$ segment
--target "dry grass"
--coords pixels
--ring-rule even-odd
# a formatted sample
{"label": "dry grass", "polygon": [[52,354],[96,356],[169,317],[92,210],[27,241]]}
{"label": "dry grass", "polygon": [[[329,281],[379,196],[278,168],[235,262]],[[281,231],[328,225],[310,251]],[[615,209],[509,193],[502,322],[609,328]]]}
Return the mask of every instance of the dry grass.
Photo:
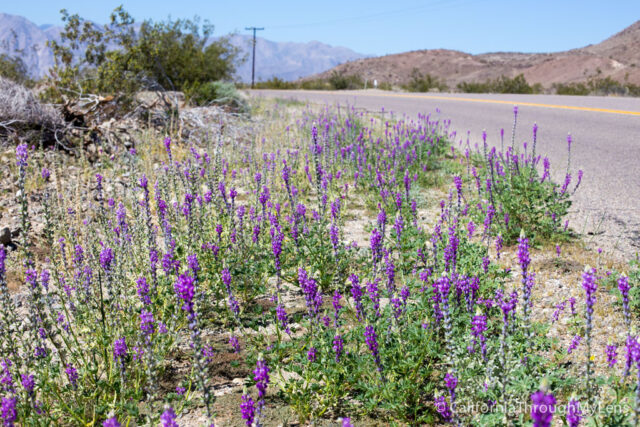
{"label": "dry grass", "polygon": [[18,131],[33,130],[53,132],[64,125],[63,119],[60,113],[53,106],[41,103],[33,92],[27,88],[6,78],[0,77],[0,134],[13,134]]}

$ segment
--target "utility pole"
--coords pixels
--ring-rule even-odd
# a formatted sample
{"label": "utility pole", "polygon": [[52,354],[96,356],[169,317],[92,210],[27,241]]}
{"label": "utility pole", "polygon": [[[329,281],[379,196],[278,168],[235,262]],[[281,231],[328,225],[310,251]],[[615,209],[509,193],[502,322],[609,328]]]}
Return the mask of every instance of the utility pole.
{"label": "utility pole", "polygon": [[253,31],[253,45],[252,66],[252,78],[251,87],[253,90],[255,83],[255,62],[256,40],[256,31],[260,31],[265,29],[264,28],[250,27],[246,27],[245,30],[252,31]]}

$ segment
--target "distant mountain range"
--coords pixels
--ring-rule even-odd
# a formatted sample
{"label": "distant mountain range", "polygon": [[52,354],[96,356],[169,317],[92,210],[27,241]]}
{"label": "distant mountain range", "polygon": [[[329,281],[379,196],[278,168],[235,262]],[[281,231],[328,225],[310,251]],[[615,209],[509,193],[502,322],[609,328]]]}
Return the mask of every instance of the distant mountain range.
{"label": "distant mountain range", "polygon": [[437,77],[453,89],[460,82],[482,82],[488,79],[494,79],[504,75],[512,78],[521,73],[530,84],[540,83],[545,89],[556,83],[574,83],[587,81],[591,78],[602,78],[609,77],[622,83],[631,83],[640,86],[640,20],[629,27],[598,44],[556,53],[533,53],[499,52],[474,55],[459,51],[440,49],[414,51],[377,57],[359,59],[339,65],[334,68],[307,78],[328,78],[334,71],[348,75],[358,75],[365,79],[397,85],[408,83],[414,70]]}
{"label": "distant mountain range", "polygon": [[[316,41],[305,43],[275,42],[262,38],[257,38],[256,51],[256,81],[265,80],[275,77],[285,80],[292,80],[322,72],[342,63],[366,57],[347,48],[330,46]],[[22,16],[0,13],[0,54],[20,55],[32,77],[43,77],[54,64],[54,57],[47,45],[47,40],[59,40],[62,28],[51,25],[38,26]],[[231,35],[231,42],[241,49],[241,55],[248,59],[237,67],[237,79],[248,83],[251,79],[251,63],[252,37],[248,35]]]}

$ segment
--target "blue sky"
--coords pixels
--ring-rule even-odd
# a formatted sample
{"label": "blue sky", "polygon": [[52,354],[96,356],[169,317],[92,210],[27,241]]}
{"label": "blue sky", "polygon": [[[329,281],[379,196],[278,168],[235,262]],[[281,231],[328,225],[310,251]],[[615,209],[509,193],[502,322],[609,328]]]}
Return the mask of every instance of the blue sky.
{"label": "blue sky", "polygon": [[215,25],[215,35],[233,32],[246,33],[245,26],[266,27],[259,35],[270,40],[304,42],[316,40],[332,45],[345,46],[361,53],[380,55],[420,49],[445,48],[461,50],[471,53],[498,51],[544,52],[565,50],[599,42],[640,19],[640,0],[554,0],[462,0],[386,1],[378,0],[358,1],[336,0],[311,1],[257,0],[179,0],[97,1],[83,0],[26,0],[9,2],[0,6],[0,12],[21,15],[38,24],[60,24],[60,9],[65,8],[84,17],[103,23],[107,21],[111,10],[122,3],[137,21],[146,19],[190,18],[196,15],[209,20]]}

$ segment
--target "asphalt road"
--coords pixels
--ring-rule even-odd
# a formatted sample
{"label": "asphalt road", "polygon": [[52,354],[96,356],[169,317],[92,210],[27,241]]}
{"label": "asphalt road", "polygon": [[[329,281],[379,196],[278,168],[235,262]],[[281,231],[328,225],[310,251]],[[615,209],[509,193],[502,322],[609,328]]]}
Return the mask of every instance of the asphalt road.
{"label": "asphalt road", "polygon": [[500,128],[505,128],[505,141],[509,141],[513,124],[513,106],[518,105],[518,121],[516,131],[516,143],[532,142],[532,127],[535,122],[538,126],[537,152],[550,157],[554,178],[563,180],[567,159],[567,134],[571,133],[573,141],[571,149],[571,168],[575,177],[579,168],[584,170],[583,183],[574,198],[570,224],[576,231],[586,234],[589,246],[602,247],[613,255],[628,258],[640,250],[640,98],[558,96],[554,95],[515,95],[430,93],[426,94],[385,92],[376,90],[339,92],[255,90],[250,92],[252,96],[301,100],[313,103],[351,105],[373,111],[384,110],[397,116],[405,115],[413,119],[419,113],[429,113],[434,117],[451,120],[451,128],[457,132],[456,142],[470,138],[471,146],[480,141],[482,131],[486,129],[489,143],[500,146]]}

